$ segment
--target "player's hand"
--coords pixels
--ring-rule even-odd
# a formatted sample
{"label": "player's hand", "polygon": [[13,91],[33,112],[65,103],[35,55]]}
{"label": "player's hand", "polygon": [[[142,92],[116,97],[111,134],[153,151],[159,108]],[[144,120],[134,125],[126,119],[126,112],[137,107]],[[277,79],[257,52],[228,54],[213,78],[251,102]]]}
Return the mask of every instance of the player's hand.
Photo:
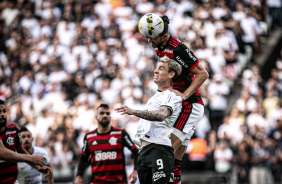
{"label": "player's hand", "polygon": [[30,155],[30,159],[31,157],[30,162],[30,163],[34,165],[44,166],[46,158],[41,155]]}
{"label": "player's hand", "polygon": [[130,175],[127,180],[131,183],[135,183],[137,180],[137,170],[134,170]]}
{"label": "player's hand", "polygon": [[80,176],[76,176],[74,183],[75,184],[84,184],[83,178]]}
{"label": "player's hand", "polygon": [[186,98],[185,94],[173,89],[169,89],[170,91],[175,93],[176,95],[181,97],[183,101],[187,99],[187,96]]}
{"label": "player's hand", "polygon": [[120,115],[129,114],[127,115],[132,115],[133,114],[133,110],[124,105],[122,105],[122,106],[115,109],[115,111],[119,112],[120,113],[122,114]]}
{"label": "player's hand", "polygon": [[45,176],[46,179],[52,172],[52,169],[50,167],[46,166],[41,167],[37,165],[36,167],[35,165],[35,167],[39,172],[47,174]]}

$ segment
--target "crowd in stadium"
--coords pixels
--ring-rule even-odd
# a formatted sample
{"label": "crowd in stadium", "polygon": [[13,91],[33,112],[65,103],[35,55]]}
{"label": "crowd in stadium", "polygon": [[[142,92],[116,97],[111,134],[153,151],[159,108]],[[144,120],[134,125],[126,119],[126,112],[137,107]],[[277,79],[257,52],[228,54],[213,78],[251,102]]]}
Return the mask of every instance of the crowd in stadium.
{"label": "crowd in stadium", "polygon": [[[6,101],[8,109],[8,122],[27,127],[35,138],[35,145],[48,149],[55,178],[73,176],[83,142],[84,135],[98,126],[95,120],[95,109],[102,102],[109,104],[112,109],[123,104],[139,110],[157,90],[153,80],[153,71],[158,60],[152,48],[139,32],[137,26],[139,19],[146,13],[152,12],[170,17],[170,34],[177,37],[189,47],[209,73],[210,78],[201,86],[200,91],[205,104],[205,114],[194,135],[208,144],[202,160],[193,160],[188,147],[189,163],[197,161],[195,168],[202,170],[214,170],[222,173],[229,172],[236,166],[237,178],[239,182],[255,182],[259,175],[265,174],[267,181],[281,181],[282,161],[282,110],[281,106],[282,74],[282,50],[269,79],[263,80],[260,74],[261,66],[256,64],[256,57],[263,55],[263,44],[274,27],[281,27],[281,1],[269,0],[216,1],[211,0],[54,0],[0,0],[0,98]],[[112,125],[126,129],[132,138],[135,134],[138,117],[122,116],[112,111]],[[246,69],[239,71],[238,64],[240,57],[251,53]],[[226,113],[230,96],[238,97],[230,113]],[[188,170],[193,170],[193,167],[186,166]]]}

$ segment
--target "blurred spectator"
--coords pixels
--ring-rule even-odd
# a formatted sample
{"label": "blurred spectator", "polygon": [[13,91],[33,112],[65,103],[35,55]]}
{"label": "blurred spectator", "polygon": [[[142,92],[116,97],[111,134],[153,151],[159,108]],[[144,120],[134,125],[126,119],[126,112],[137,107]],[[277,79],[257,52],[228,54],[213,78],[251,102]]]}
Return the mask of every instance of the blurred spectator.
{"label": "blurred spectator", "polygon": [[16,7],[16,3],[14,1],[10,1],[6,0],[8,1],[3,1],[4,3],[3,7],[5,7],[3,11],[2,12],[2,17],[5,21],[6,25],[9,26],[14,20],[20,12]]}
{"label": "blurred spectator", "polygon": [[191,168],[193,170],[199,171],[200,170],[204,170],[205,168],[206,157],[207,147],[207,142],[205,139],[199,138],[194,137],[189,143],[188,148],[188,154],[190,162],[187,166]]}
{"label": "blurred spectator", "polygon": [[222,54],[220,54],[217,52],[215,47],[211,50],[213,51],[211,56],[207,58],[207,60],[210,66],[213,73],[216,74],[222,75],[223,73],[223,67],[224,67],[226,63],[225,59]]}
{"label": "blurred spectator", "polygon": [[258,108],[255,108],[246,118],[246,124],[247,124],[250,135],[254,135],[256,130],[256,129],[260,129],[262,128],[267,129],[268,127],[268,125],[265,119],[262,114],[262,112],[260,112]]}
{"label": "blurred spectator", "polygon": [[203,139],[205,139],[207,134],[207,133],[211,131],[211,125],[208,117],[207,114],[205,114],[205,112],[203,117],[198,124],[196,129],[195,132],[196,137]]}
{"label": "blurred spectator", "polygon": [[[246,9],[248,8],[244,9],[246,16],[240,23],[241,26],[244,32],[243,39],[243,40],[246,44],[251,46],[253,54],[253,55],[258,52],[258,48],[260,44],[260,42],[258,38],[261,33],[262,32],[260,27],[257,25],[259,25],[257,20],[251,15],[251,13],[250,9]],[[254,62],[253,59],[252,62]]]}
{"label": "blurred spectator", "polygon": [[233,160],[236,164],[237,163],[236,171],[238,180],[238,183],[248,183],[249,181],[249,174],[251,157],[252,149],[252,141],[251,137],[247,134],[244,135],[244,140],[241,141],[243,142],[238,142],[235,147]]}
{"label": "blurred spectator", "polygon": [[215,170],[215,166],[214,153],[216,146],[217,139],[216,132],[217,131],[213,130],[209,132],[208,132],[206,136],[207,144],[206,162],[206,170]]}
{"label": "blurred spectator", "polygon": [[268,140],[262,137],[259,139],[254,140],[251,162],[252,166],[250,169],[250,183],[253,184],[261,183],[270,184],[274,183],[272,175],[270,170],[268,167],[268,163],[271,152],[272,147],[271,146],[270,150],[268,146],[270,146],[267,142]]}
{"label": "blurred spectator", "polygon": [[222,121],[224,114],[224,112],[227,107],[227,99],[226,97],[229,93],[229,88],[227,84],[223,81],[222,80],[222,76],[219,74],[217,74],[213,76],[213,78],[207,87],[208,96],[210,103],[209,102],[210,114],[210,119],[212,127],[212,128],[216,130]]}
{"label": "blurred spectator", "polygon": [[281,169],[282,163],[282,127],[282,123],[281,119],[277,119],[275,124],[275,128],[272,129],[269,135],[270,140],[271,140],[270,144],[273,145],[274,149],[271,155],[270,161],[271,167],[271,169],[275,182],[279,182],[282,180],[281,176],[282,172],[282,167]]}
{"label": "blurred spectator", "polygon": [[236,100],[235,106],[239,109],[239,111],[245,115],[249,114],[252,110],[258,106],[258,103],[254,97],[249,95],[249,92],[245,90],[244,89],[241,93],[240,97]]}
{"label": "blurred spectator", "polygon": [[214,152],[215,166],[215,170],[220,173],[225,173],[230,171],[231,169],[231,162],[233,155],[233,153],[231,149],[229,148],[228,143],[227,143],[224,141],[220,141],[216,146],[216,148]]}
{"label": "blurred spectator", "polygon": [[263,107],[265,108],[266,112],[266,117],[269,117],[270,115],[270,111],[276,107],[276,103],[277,104],[279,103],[279,99],[276,95],[275,97],[274,91],[273,89],[269,89],[267,92],[267,96],[263,101]]}
{"label": "blurred spectator", "polygon": [[268,5],[269,14],[272,20],[271,21],[271,25],[270,25],[271,27],[275,26],[276,23],[279,27],[282,27],[281,12],[282,2],[280,1],[270,0],[266,0],[266,4]]}
{"label": "blurred spectator", "polygon": [[244,6],[241,2],[237,2],[236,4],[236,8],[235,11],[232,12],[232,16],[234,20],[240,22],[246,17],[246,13],[244,11]]}

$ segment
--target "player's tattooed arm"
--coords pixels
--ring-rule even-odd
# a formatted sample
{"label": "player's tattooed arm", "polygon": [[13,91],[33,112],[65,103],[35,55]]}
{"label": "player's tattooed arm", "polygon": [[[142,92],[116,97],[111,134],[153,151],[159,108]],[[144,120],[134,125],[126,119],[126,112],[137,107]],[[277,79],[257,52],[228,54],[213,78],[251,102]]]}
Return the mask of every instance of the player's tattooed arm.
{"label": "player's tattooed arm", "polygon": [[116,109],[117,111],[122,113],[123,114],[134,115],[140,118],[152,121],[162,121],[164,120],[172,114],[171,110],[168,107],[162,106],[158,109],[160,110],[152,111],[136,110],[126,107],[128,106],[123,105],[122,107]]}
{"label": "player's tattooed arm", "polygon": [[132,115],[134,115],[140,118],[152,121],[162,121],[164,120],[171,115],[171,111],[166,107],[162,106],[159,110],[155,111],[150,111],[134,110],[130,110],[132,111]]}

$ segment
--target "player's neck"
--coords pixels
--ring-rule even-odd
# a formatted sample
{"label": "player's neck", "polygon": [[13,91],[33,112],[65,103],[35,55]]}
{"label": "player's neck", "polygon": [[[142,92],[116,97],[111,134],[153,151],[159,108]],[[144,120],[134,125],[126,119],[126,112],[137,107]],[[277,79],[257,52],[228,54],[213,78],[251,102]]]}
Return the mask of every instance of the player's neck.
{"label": "player's neck", "polygon": [[166,83],[162,84],[159,84],[158,87],[158,91],[164,91],[168,89],[172,89],[171,83]]}
{"label": "player's neck", "polygon": [[0,133],[4,132],[5,128],[5,126],[4,126],[0,128]]}
{"label": "player's neck", "polygon": [[162,40],[160,44],[159,46],[158,44],[158,48],[163,49],[164,49],[167,44],[170,37],[171,36],[167,34],[165,38],[165,36],[162,36],[161,40],[162,38]]}
{"label": "player's neck", "polygon": [[167,37],[162,38],[164,39],[164,41],[162,45],[162,47],[166,46],[168,41],[170,37],[169,33],[168,35],[167,33]]}
{"label": "player's neck", "polygon": [[98,126],[97,132],[100,134],[108,133],[111,129],[111,126],[104,127],[100,126]]}
{"label": "player's neck", "polygon": [[32,146],[28,149],[26,150],[32,155],[34,151],[33,147]]}

